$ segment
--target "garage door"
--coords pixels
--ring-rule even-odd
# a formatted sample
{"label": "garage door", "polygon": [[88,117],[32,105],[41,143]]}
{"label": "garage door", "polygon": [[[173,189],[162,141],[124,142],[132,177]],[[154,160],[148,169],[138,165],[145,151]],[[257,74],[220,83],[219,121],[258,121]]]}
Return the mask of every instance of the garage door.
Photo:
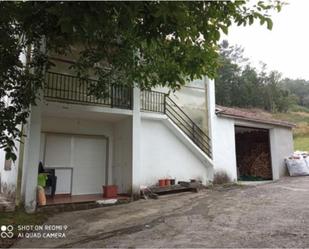
{"label": "garage door", "polygon": [[105,183],[106,169],[106,160],[107,142],[106,138],[98,136],[68,135],[54,134],[47,133],[45,141],[45,167],[56,168],[57,178],[58,178],[56,194],[71,193],[74,195],[102,193],[102,187]]}

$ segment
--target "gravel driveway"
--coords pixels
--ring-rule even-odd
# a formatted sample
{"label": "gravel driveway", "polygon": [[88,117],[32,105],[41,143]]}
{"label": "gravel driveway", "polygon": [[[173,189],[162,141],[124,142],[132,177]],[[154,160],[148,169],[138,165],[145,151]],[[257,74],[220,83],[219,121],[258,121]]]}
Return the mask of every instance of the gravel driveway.
{"label": "gravel driveway", "polygon": [[14,247],[148,247],[262,247],[309,247],[309,177],[298,177],[296,178],[284,178],[277,182],[255,186],[245,187],[216,188],[197,193],[186,193],[174,195],[163,196],[156,200],[142,200],[128,204],[111,207],[57,214],[49,219],[47,224],[61,224],[68,225],[68,230],[66,234],[66,239],[24,239],[17,242]]}

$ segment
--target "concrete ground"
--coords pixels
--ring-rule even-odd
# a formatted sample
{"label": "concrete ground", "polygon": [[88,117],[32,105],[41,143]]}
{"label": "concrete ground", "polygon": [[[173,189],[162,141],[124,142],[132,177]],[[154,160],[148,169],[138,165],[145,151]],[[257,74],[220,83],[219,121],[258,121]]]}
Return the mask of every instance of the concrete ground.
{"label": "concrete ground", "polygon": [[69,226],[65,239],[24,239],[17,242],[15,247],[108,247],[228,247],[309,247],[309,177],[296,177],[294,178],[285,178],[277,182],[253,186],[218,188],[197,193],[191,193],[163,196],[156,200],[142,200],[128,204],[111,207],[57,214],[48,220],[47,224],[63,224]]}

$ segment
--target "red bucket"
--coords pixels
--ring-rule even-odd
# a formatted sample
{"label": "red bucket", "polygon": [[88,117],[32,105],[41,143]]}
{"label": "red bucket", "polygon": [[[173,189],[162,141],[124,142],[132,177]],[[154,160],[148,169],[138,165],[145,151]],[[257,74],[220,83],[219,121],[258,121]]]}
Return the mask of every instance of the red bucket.
{"label": "red bucket", "polygon": [[117,185],[105,185],[107,186],[103,186],[103,197],[106,198],[113,198],[117,197],[117,194],[118,190]]}
{"label": "red bucket", "polygon": [[159,186],[161,187],[165,186],[165,179],[159,179]]}

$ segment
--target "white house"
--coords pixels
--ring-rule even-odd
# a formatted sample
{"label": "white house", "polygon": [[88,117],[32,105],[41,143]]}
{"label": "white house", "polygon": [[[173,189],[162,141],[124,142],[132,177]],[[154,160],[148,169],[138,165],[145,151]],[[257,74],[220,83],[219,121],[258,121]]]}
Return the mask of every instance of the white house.
{"label": "white house", "polygon": [[[101,100],[87,94],[88,84],[71,74],[69,70],[65,71],[62,63],[67,63],[59,57],[58,64],[51,72],[46,72],[46,82],[45,87],[40,96],[40,101],[36,106],[31,106],[31,113],[28,123],[24,128],[25,140],[21,147],[17,152],[18,158],[12,167],[4,167],[4,152],[0,153],[1,192],[12,197],[21,191],[21,198],[28,212],[35,211],[37,204],[38,165],[41,161],[46,169],[54,169],[57,180],[56,195],[67,195],[74,196],[102,194],[102,185],[118,185],[118,192],[134,196],[139,194],[141,186],[155,185],[162,178],[173,178],[177,181],[189,181],[193,179],[200,180],[205,184],[212,180],[213,164],[211,157],[211,143],[206,132],[195,123],[177,104],[175,100],[177,93],[169,97],[164,92],[148,91],[141,91],[137,88],[110,87],[110,97]],[[19,190],[17,185],[17,181],[22,182]],[[203,92],[203,100],[205,100],[204,89],[198,89]],[[203,79],[198,84],[205,85]],[[17,174],[19,168],[21,173]]]}
{"label": "white house", "polygon": [[[68,62],[59,57],[54,59],[57,63],[52,72],[47,72],[45,87],[40,96],[41,101],[36,106],[32,106],[28,124],[23,128],[26,136],[18,151],[18,158],[10,168],[4,158],[4,153],[0,151],[1,192],[12,198],[19,193],[27,211],[34,212],[37,206],[38,165],[41,161],[46,169],[53,169],[57,178],[56,195],[73,196],[102,195],[102,185],[118,185],[118,193],[124,193],[132,196],[139,195],[141,186],[155,185],[162,178],[173,178],[179,181],[201,180],[204,185],[213,180],[214,170],[224,170],[236,181],[237,175],[234,126],[239,125],[251,127],[254,122],[215,114],[215,99],[214,82],[206,78],[189,83],[186,87],[175,93],[167,95],[165,89],[155,89],[159,91],[141,91],[136,87],[132,89],[116,87],[109,88],[110,96],[103,100],[88,95],[88,83],[77,78],[63,64]],[[258,126],[270,130],[272,157],[273,179],[277,179],[281,173],[283,158],[292,151],[292,135],[290,127],[278,127],[271,124],[258,123]],[[283,139],[288,146],[282,146]]]}

